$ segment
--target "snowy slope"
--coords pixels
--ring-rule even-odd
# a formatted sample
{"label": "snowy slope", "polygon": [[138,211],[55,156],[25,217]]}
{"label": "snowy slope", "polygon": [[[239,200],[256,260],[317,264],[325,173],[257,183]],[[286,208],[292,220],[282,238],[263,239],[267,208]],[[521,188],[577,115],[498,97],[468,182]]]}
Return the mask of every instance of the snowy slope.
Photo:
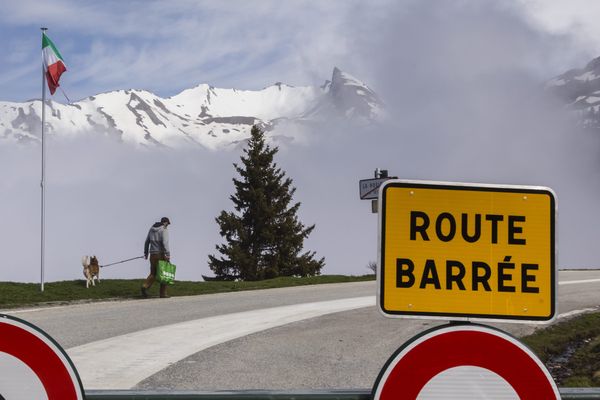
{"label": "snowy slope", "polygon": [[587,64],[585,68],[579,69],[572,69],[552,79],[546,84],[546,88],[557,95],[561,99],[571,108],[579,114],[582,125],[589,128],[600,129],[600,56]]}
{"label": "snowy slope", "polygon": [[[376,94],[363,83],[335,67],[331,80],[320,87],[293,87],[280,83],[255,91],[216,88],[202,84],[165,99],[145,90],[120,90],[96,95],[68,105],[52,101],[47,101],[46,118],[48,134],[64,136],[88,134],[106,135],[128,143],[144,146],[160,146],[177,147],[195,145],[213,149],[223,148],[248,137],[251,126],[256,124],[267,130],[277,130],[278,122],[316,120],[333,116],[371,121],[383,117],[383,107]],[[38,141],[41,133],[41,101],[36,100],[22,103],[0,102],[0,140],[17,142]]]}

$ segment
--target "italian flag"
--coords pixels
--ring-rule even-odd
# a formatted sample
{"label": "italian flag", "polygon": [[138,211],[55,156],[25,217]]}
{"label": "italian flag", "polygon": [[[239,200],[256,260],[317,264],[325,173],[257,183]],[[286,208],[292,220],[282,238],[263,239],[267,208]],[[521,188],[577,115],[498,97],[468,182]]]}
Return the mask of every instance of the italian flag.
{"label": "italian flag", "polygon": [[46,78],[51,95],[55,93],[56,89],[59,85],[59,80],[62,73],[66,71],[66,66],[60,53],[52,41],[44,33],[42,39],[42,44],[43,66],[46,74]]}

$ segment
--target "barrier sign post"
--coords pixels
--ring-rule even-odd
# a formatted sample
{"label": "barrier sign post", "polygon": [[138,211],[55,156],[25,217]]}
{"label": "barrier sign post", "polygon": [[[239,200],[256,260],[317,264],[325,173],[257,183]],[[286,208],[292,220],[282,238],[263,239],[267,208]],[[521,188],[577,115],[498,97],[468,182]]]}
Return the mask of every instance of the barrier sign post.
{"label": "barrier sign post", "polygon": [[0,399],[37,399],[60,400],[84,400],[84,391],[79,377],[75,368],[65,352],[52,338],[38,328],[18,318],[0,314]]}
{"label": "barrier sign post", "polygon": [[458,320],[484,319],[522,321],[551,321],[556,313],[555,231],[555,196],[550,189],[542,187],[506,186],[388,180],[379,189],[379,222],[378,305],[384,315],[392,317],[421,317]]}

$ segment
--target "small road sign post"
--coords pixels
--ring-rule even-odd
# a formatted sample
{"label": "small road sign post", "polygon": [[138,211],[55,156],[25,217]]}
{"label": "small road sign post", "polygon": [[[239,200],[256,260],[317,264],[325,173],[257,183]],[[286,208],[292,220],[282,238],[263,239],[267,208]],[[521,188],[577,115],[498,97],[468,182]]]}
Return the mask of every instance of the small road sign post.
{"label": "small road sign post", "polygon": [[380,178],[364,179],[359,181],[359,195],[361,200],[374,200],[378,198],[379,191],[378,190],[381,185],[385,182],[391,179],[387,177],[385,178]]}
{"label": "small road sign post", "polygon": [[458,320],[487,319],[521,322],[547,322],[554,318],[556,309],[555,234],[555,196],[549,188],[537,187],[462,184],[454,183],[389,180],[380,187],[378,291],[378,305],[384,315],[392,317],[421,317]]}
{"label": "small road sign post", "polygon": [[359,196],[361,200],[371,200],[371,208],[372,213],[378,213],[378,199],[379,187],[386,181],[391,179],[395,179],[398,177],[388,177],[388,170],[381,170],[377,168],[374,173],[374,179],[364,179],[359,181]]}
{"label": "small road sign post", "polygon": [[84,391],[80,379],[74,366],[65,351],[49,336],[38,328],[23,320],[10,316],[0,314],[0,398],[11,399],[84,400]]}
{"label": "small road sign post", "polygon": [[381,185],[386,181],[392,179],[397,179],[397,177],[388,177],[388,170],[382,170],[378,168],[374,172],[374,178],[370,179],[364,179],[359,181],[359,195],[361,200],[378,200],[378,190]]}
{"label": "small road sign post", "polygon": [[561,399],[560,393],[551,376],[543,364],[528,348],[513,337],[499,330],[478,324],[450,324],[428,330],[408,341],[393,354],[380,373],[373,388],[372,400],[420,399],[432,400],[451,399],[472,400],[486,398],[498,400],[537,399]]}

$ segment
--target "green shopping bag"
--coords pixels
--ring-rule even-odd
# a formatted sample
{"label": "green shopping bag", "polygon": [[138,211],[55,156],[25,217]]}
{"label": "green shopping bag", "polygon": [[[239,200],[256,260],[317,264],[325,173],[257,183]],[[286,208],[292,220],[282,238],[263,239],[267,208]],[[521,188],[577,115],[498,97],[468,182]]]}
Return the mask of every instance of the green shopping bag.
{"label": "green shopping bag", "polygon": [[159,260],[157,270],[157,274],[156,278],[159,283],[172,285],[174,283],[176,270],[176,266],[167,261],[163,260]]}

